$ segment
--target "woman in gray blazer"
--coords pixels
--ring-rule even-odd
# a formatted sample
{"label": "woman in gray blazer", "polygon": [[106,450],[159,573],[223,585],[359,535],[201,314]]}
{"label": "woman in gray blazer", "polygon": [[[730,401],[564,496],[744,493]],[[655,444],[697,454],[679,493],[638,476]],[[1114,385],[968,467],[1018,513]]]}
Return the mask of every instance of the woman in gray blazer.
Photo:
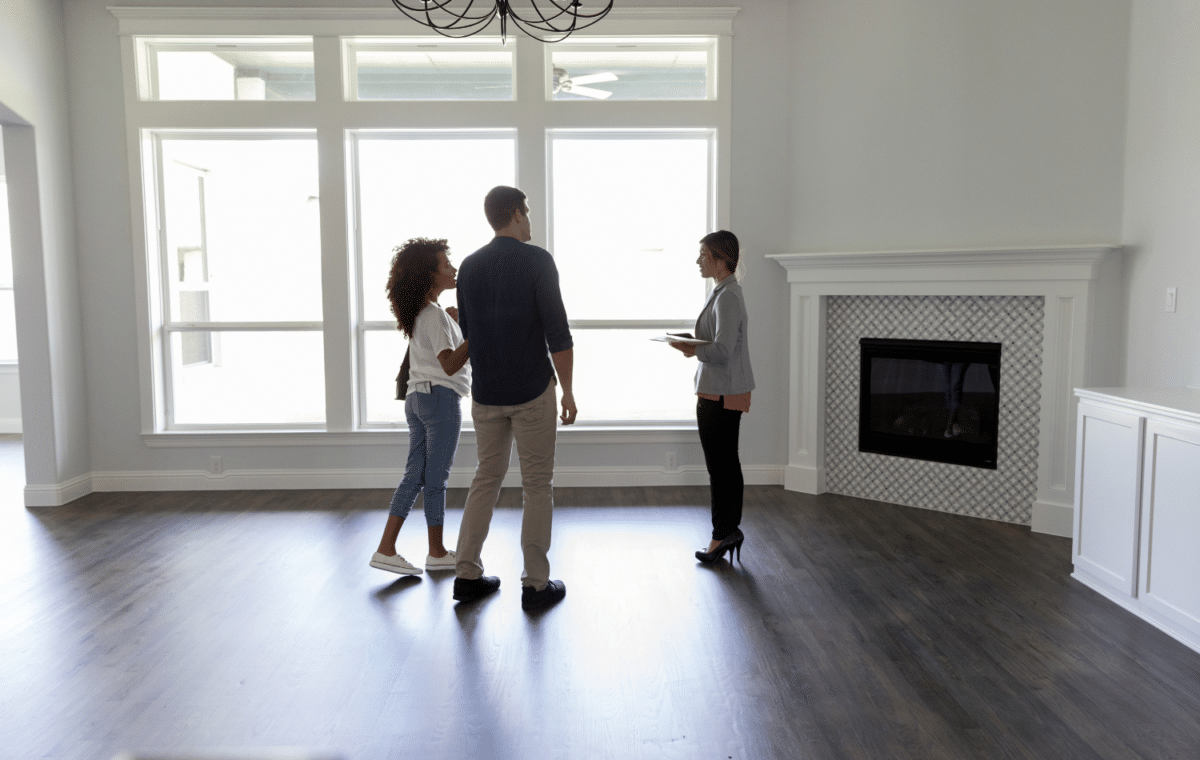
{"label": "woman in gray blazer", "polygon": [[698,430],[709,474],[713,531],[707,550],[698,550],[694,555],[703,562],[714,562],[728,552],[732,560],[735,550],[739,559],[744,536],[739,527],[742,514],[744,480],[738,454],[738,439],[741,416],[749,410],[754,381],[749,359],[747,315],[742,290],[734,275],[740,255],[738,240],[732,232],[721,230],[702,237],[698,261],[701,277],[712,277],[716,282],[696,323],[695,338],[711,342],[699,345],[680,343],[669,344],[686,355],[700,361],[695,380]]}

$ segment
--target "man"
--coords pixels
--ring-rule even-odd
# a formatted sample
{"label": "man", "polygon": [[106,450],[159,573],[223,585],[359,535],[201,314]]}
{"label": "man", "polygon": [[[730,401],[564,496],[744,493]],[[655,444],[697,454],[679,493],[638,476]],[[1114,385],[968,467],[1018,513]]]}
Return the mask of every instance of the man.
{"label": "man", "polygon": [[[549,578],[547,553],[550,546],[553,499],[552,483],[557,421],[571,425],[578,415],[572,391],[573,343],[561,297],[556,266],[547,250],[526,243],[532,238],[526,194],[515,188],[500,186],[490,190],[485,199],[485,214],[496,234],[492,241],[463,260],[458,276],[459,323],[465,340],[469,341],[472,370],[472,415],[476,431],[478,466],[467,499],[459,532],[454,599],[466,602],[486,596],[499,588],[499,577],[484,576],[481,552],[508,465],[512,442],[516,440],[522,475],[523,493],[522,548],[524,557],[522,608],[531,611],[554,603],[565,597],[565,584]],[[556,418],[555,373],[562,391],[561,418]]]}

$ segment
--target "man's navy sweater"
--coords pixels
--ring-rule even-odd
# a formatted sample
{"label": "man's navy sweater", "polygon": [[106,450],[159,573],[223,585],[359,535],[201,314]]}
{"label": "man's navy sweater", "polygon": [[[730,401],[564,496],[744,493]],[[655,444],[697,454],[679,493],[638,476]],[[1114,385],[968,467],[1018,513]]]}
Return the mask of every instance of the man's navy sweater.
{"label": "man's navy sweater", "polygon": [[523,404],[538,397],[546,390],[555,371],[549,354],[572,349],[573,343],[560,293],[558,271],[550,254],[542,248],[524,243],[510,237],[499,236],[463,260],[458,275],[457,293],[460,329],[469,343],[469,355],[472,368],[472,397],[479,404],[502,406]]}

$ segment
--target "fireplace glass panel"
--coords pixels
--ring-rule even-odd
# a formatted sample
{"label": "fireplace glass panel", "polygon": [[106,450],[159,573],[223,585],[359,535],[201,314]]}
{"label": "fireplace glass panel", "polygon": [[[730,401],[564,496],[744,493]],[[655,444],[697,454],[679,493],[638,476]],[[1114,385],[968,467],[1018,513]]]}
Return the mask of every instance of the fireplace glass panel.
{"label": "fireplace glass panel", "polygon": [[994,469],[996,465],[1001,345],[993,343],[862,339],[862,380],[860,400],[859,451]]}

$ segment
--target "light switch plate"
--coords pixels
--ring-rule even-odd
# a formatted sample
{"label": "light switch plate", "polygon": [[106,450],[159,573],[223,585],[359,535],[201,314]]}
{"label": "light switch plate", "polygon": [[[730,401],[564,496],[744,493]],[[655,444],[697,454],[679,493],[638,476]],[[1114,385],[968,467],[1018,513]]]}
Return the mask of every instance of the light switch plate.
{"label": "light switch plate", "polygon": [[1166,291],[1165,311],[1169,313],[1176,313],[1177,291],[1176,287],[1168,287]]}

